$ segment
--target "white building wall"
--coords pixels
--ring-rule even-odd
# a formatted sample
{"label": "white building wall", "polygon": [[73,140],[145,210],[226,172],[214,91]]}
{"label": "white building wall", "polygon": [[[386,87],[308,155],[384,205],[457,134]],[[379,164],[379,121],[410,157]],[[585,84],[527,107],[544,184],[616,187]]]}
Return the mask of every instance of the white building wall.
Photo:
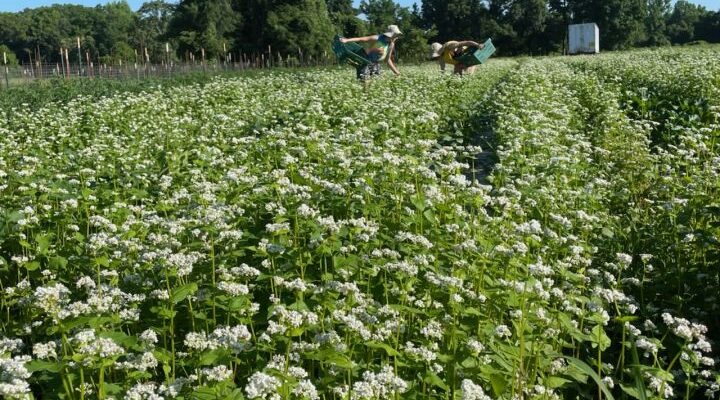
{"label": "white building wall", "polygon": [[577,24],[569,25],[568,35],[569,37],[569,54],[596,53],[600,53],[600,44],[599,29],[596,23],[586,23],[584,24]]}

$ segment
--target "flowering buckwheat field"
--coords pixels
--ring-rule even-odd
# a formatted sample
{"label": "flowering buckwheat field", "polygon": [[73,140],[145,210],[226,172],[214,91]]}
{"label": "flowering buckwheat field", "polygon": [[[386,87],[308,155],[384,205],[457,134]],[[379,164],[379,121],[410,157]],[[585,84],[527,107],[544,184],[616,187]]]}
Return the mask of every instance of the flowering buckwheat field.
{"label": "flowering buckwheat field", "polygon": [[406,68],[401,78],[382,77],[364,90],[349,70],[267,74],[101,99],[80,98],[68,104],[0,111],[0,392],[5,398],[122,399],[435,399],[682,398],[715,397],[720,390],[712,345],[720,336],[718,319],[720,206],[720,65],[716,51],[661,50],[587,57],[494,61],[469,78],[441,76],[431,67]]}

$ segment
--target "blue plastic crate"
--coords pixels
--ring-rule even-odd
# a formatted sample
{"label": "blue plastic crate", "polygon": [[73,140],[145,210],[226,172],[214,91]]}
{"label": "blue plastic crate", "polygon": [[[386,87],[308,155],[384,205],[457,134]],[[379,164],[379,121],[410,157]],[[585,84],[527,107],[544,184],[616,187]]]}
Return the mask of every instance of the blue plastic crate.
{"label": "blue plastic crate", "polygon": [[466,67],[485,63],[496,50],[490,38],[484,42],[484,47],[480,49],[472,48],[475,51],[471,51],[455,59]]}
{"label": "blue plastic crate", "polygon": [[336,35],[332,44],[332,49],[337,58],[339,63],[347,63],[355,67],[367,65],[371,63],[366,57],[365,49],[360,45],[354,42],[348,43],[344,43],[340,42],[340,36]]}

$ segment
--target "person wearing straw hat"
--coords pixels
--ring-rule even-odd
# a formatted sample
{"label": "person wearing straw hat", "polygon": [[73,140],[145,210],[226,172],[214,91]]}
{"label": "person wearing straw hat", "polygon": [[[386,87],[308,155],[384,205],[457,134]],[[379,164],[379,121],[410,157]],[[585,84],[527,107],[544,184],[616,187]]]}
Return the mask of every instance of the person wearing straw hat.
{"label": "person wearing straw hat", "polygon": [[356,72],[357,78],[362,81],[366,81],[366,79],[374,75],[380,75],[380,68],[379,63],[385,59],[389,67],[395,75],[401,75],[393,60],[395,47],[395,42],[402,33],[397,25],[389,25],[387,32],[380,34],[354,38],[342,38],[339,40],[343,43],[355,42],[367,44],[366,54],[368,59],[371,63],[366,65],[358,66]]}
{"label": "person wearing straw hat", "polygon": [[480,49],[484,47],[484,45],[473,41],[449,41],[444,44],[437,43],[432,43],[430,46],[430,58],[439,61],[441,72],[445,72],[445,65],[449,64],[454,66],[454,73],[461,75],[465,72],[471,74],[475,71],[475,66],[466,67],[456,59],[461,56],[468,50],[472,48]]}

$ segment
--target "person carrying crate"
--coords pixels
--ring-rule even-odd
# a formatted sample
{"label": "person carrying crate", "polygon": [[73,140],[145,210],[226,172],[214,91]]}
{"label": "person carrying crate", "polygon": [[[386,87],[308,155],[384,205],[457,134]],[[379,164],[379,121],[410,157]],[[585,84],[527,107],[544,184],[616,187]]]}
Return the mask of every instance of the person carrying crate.
{"label": "person carrying crate", "polygon": [[368,47],[365,51],[365,57],[368,62],[356,66],[356,71],[357,79],[364,81],[368,78],[374,75],[380,75],[380,62],[386,60],[389,67],[395,75],[401,75],[393,60],[395,48],[395,42],[402,33],[397,25],[389,25],[387,32],[380,34],[354,38],[339,38],[341,43],[366,43]]}
{"label": "person carrying crate", "polygon": [[441,72],[445,72],[445,65],[449,64],[454,66],[454,73],[461,75],[465,72],[469,74],[473,73],[475,69],[475,65],[467,66],[459,59],[464,55],[476,50],[484,48],[484,44],[481,44],[474,41],[449,41],[444,44],[437,43],[432,43],[430,46],[430,58],[439,61]]}

